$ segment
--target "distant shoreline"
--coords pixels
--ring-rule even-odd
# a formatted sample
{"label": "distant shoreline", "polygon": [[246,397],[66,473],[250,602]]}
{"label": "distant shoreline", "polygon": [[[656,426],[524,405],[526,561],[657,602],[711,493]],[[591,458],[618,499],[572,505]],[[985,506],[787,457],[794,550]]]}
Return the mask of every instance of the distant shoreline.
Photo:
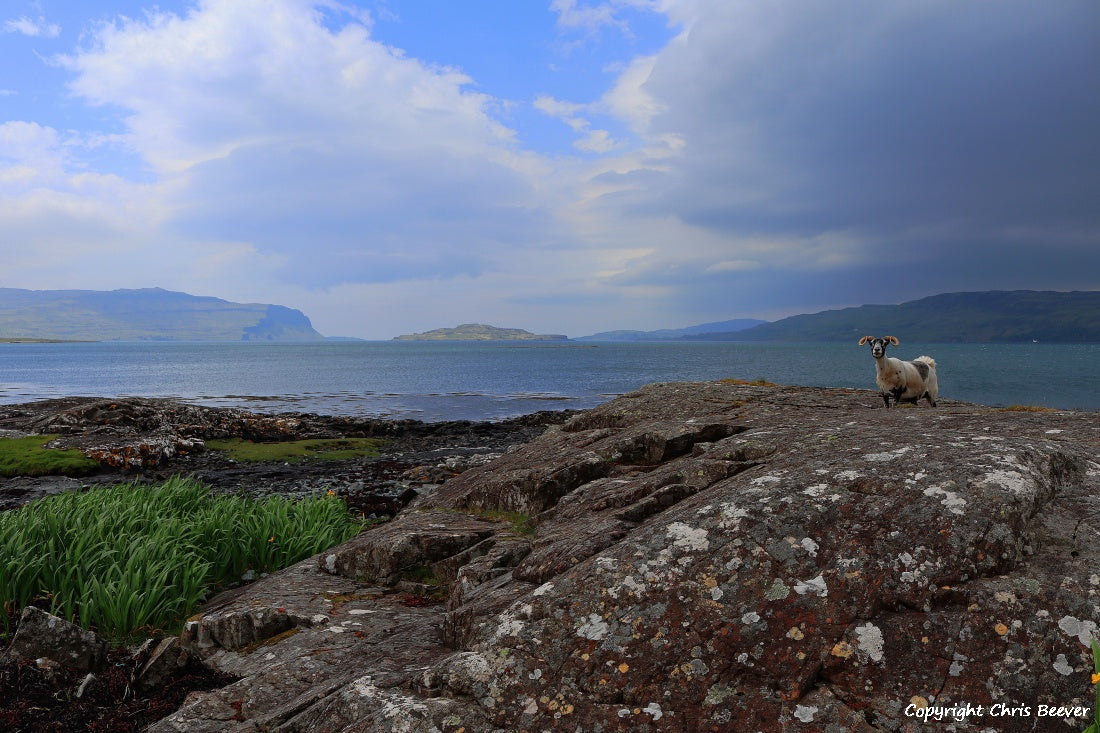
{"label": "distant shoreline", "polygon": [[98,343],[97,341],[84,339],[64,339],[42,338],[18,337],[0,337],[0,343]]}

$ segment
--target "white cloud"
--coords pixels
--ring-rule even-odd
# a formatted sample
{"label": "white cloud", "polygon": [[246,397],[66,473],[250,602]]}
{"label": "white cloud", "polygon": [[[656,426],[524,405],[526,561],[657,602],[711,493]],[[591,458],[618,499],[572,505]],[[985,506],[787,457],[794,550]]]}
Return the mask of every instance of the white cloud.
{"label": "white cloud", "polygon": [[[664,12],[680,33],[662,49],[624,61],[595,99],[571,101],[544,93],[531,106],[570,127],[577,155],[542,156],[522,148],[524,137],[500,122],[505,103],[458,69],[428,64],[373,39],[370,17],[336,3],[301,0],[203,0],[182,17],[164,12],[96,27],[63,63],[73,74],[71,91],[109,120],[102,132],[69,133],[29,121],[0,124],[0,260],[22,287],[166,287],[242,300],[281,302],[304,309],[324,333],[377,337],[491,318],[505,307],[518,327],[576,335],[615,328],[672,326],[818,304],[895,300],[944,290],[995,287],[1005,271],[1070,273],[1095,282],[1096,211],[1095,82],[1079,70],[1096,67],[1097,48],[1083,41],[1092,6],[1010,3],[1011,13],[986,4],[938,0],[915,7],[857,1],[826,6],[717,0],[555,1],[560,30],[619,29],[636,8]],[[98,172],[97,161],[121,150],[132,156],[133,180]],[[866,277],[903,264],[899,279]]]}
{"label": "white cloud", "polygon": [[38,37],[55,38],[60,35],[61,29],[57,24],[50,23],[43,17],[32,19],[22,15],[22,17],[5,21],[3,27],[4,32],[17,33],[32,37]]}

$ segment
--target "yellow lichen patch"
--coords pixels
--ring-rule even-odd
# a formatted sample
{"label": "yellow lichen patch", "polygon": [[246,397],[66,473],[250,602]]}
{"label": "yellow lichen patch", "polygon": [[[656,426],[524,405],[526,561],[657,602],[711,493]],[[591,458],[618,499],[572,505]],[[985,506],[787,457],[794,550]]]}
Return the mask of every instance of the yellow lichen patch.
{"label": "yellow lichen patch", "polygon": [[802,640],[804,637],[804,632],[797,627],[793,627],[789,629],[786,635],[790,638],[794,640]]}
{"label": "yellow lichen patch", "polygon": [[1007,634],[1009,630],[1007,626],[1002,623],[998,623],[994,625],[994,629],[998,635],[1003,636]]}
{"label": "yellow lichen patch", "polygon": [[618,670],[621,674],[625,674],[630,669],[629,665],[625,662],[623,662],[618,665]]}
{"label": "yellow lichen patch", "polygon": [[566,703],[561,706],[561,710],[562,714],[567,715],[572,714],[574,710],[574,706],[570,704]]}
{"label": "yellow lichen patch", "polygon": [[850,645],[845,641],[840,641],[832,648],[831,655],[842,658],[847,658],[851,657],[854,651]]}
{"label": "yellow lichen patch", "polygon": [[706,588],[711,589],[717,587],[718,583],[716,579],[710,576],[702,576],[703,583]]}
{"label": "yellow lichen patch", "polygon": [[919,696],[915,696],[910,699],[910,703],[918,709],[924,709],[929,706],[929,702],[926,698]]}

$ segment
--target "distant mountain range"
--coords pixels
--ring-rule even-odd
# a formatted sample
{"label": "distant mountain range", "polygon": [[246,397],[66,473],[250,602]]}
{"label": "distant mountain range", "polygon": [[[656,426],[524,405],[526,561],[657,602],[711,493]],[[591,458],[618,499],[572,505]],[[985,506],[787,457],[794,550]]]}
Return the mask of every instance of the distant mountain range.
{"label": "distant mountain range", "polygon": [[301,311],[278,305],[233,303],[219,298],[197,296],[155,288],[106,291],[72,290],[52,290],[40,291],[0,288],[0,340],[63,340],[86,341],[128,340],[315,341],[324,338]]}
{"label": "distant mountain range", "polygon": [[566,340],[567,336],[558,334],[535,334],[522,329],[501,328],[483,324],[463,324],[453,328],[442,328],[420,333],[397,336],[393,340],[406,341],[437,341],[446,340],[475,341],[504,340]]}
{"label": "distant mountain range", "polygon": [[705,334],[693,338],[705,340],[768,341],[834,341],[857,340],[865,335],[894,335],[907,341],[984,343],[1033,341],[1068,343],[1100,342],[1100,291],[1055,292],[1023,290],[947,293],[893,305],[868,305],[789,317],[737,332]]}
{"label": "distant mountain range", "polygon": [[695,337],[704,334],[728,333],[737,332],[763,324],[768,322],[758,319],[737,319],[724,321],[708,323],[676,329],[663,329],[651,331],[627,330],[608,331],[577,338],[580,341],[641,341],[676,340]]}

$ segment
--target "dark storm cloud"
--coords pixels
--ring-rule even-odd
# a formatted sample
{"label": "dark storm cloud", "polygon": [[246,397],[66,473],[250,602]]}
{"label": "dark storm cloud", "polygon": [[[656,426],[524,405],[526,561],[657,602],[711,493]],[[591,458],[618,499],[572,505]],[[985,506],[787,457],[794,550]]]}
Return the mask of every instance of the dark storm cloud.
{"label": "dark storm cloud", "polygon": [[646,87],[666,108],[652,123],[651,133],[673,133],[684,139],[684,156],[659,196],[637,196],[637,211],[665,210],[692,224],[731,236],[776,235],[798,238],[841,232],[855,247],[854,261],[818,276],[830,278],[838,293],[850,286],[842,272],[904,261],[922,261],[924,271],[903,274],[910,291],[918,281],[932,293],[951,287],[978,289],[1018,279],[1021,267],[1045,282],[1100,287],[1096,253],[1100,248],[1100,41],[1100,4],[1011,2],[869,3],[709,3],[706,22],[698,22],[661,54]]}

